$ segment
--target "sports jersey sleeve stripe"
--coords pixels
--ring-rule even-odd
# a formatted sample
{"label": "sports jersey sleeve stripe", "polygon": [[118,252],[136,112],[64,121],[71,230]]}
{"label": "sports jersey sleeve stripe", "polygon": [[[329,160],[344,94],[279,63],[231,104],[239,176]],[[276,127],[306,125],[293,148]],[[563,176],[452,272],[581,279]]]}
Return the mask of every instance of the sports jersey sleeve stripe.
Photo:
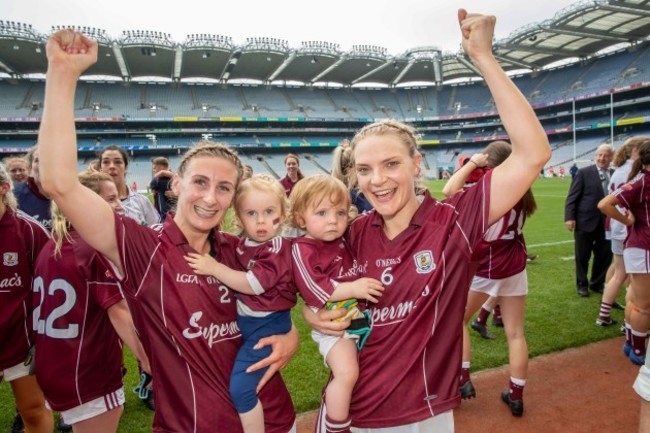
{"label": "sports jersey sleeve stripe", "polygon": [[78,404],[82,404],[82,397],[80,387],[80,377],[79,373],[81,369],[82,361],[82,348],[84,347],[84,343],[87,319],[88,309],[88,305],[90,298],[89,294],[90,292],[90,282],[86,282],[86,286],[85,289],[86,293],[85,297],[85,301],[82,326],[80,330],[79,343],[77,346],[77,350],[75,372],[75,389],[77,396]]}
{"label": "sports jersey sleeve stripe", "polygon": [[29,338],[32,334],[28,326],[31,321],[28,317],[27,300],[28,298],[31,302],[31,298],[28,297],[22,301],[23,314],[23,318],[24,317],[29,319],[26,320],[22,320],[23,328],[25,336],[26,348],[27,350],[33,344],[33,340]]}
{"label": "sports jersey sleeve stripe", "polygon": [[487,229],[484,236],[484,240],[488,242],[496,240],[500,238],[504,233],[506,226],[505,215],[504,215]]}
{"label": "sports jersey sleeve stripe", "polygon": [[[108,310],[110,307],[124,299],[124,296],[120,284],[115,282],[97,281],[88,281],[88,284],[94,285],[95,298],[99,306],[104,310]],[[98,296],[100,291],[110,291],[112,293],[108,296]]]}
{"label": "sports jersey sleeve stripe", "polygon": [[281,250],[282,246],[282,238],[278,237],[276,237],[272,239],[272,244],[271,251],[276,254]]}
{"label": "sports jersey sleeve stripe", "polygon": [[264,289],[256,277],[252,270],[247,272],[246,273],[246,278],[255,294],[260,295],[264,293],[265,291]]}
{"label": "sports jersey sleeve stripe", "polygon": [[306,287],[310,292],[313,295],[324,304],[330,297],[328,293],[324,290],[318,286],[312,278],[307,269],[303,261],[301,253],[298,245],[294,244],[292,247],[292,255],[297,268],[302,279]]}
{"label": "sports jersey sleeve stripe", "polygon": [[[144,273],[142,274],[146,276],[149,272],[152,266],[154,257],[155,257],[161,245],[159,242],[155,247],[149,258],[149,261],[146,268]],[[143,277],[135,293],[136,297],[137,296],[143,287],[145,279]],[[161,283],[162,285],[162,280]]]}

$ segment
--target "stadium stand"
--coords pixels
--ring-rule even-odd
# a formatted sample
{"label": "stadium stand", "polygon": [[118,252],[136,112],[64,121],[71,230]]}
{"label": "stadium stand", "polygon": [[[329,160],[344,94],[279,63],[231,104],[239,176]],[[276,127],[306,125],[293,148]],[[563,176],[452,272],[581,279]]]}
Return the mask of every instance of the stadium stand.
{"label": "stadium stand", "polygon": [[[303,84],[272,85],[268,82],[232,83],[205,81],[137,81],[93,78],[81,82],[76,93],[75,114],[79,120],[78,137],[81,158],[85,161],[106,143],[124,146],[135,158],[128,175],[141,187],[147,185],[151,175],[151,156],[167,155],[175,167],[180,153],[203,137],[237,148],[245,162],[257,172],[270,170],[280,175],[284,174],[283,156],[290,151],[302,155],[301,166],[306,174],[330,170],[332,149],[343,139],[351,137],[364,123],[388,117],[410,122],[420,131],[421,146],[434,177],[438,168],[456,164],[458,154],[471,154],[493,139],[506,139],[489,93],[482,81],[473,81],[379,87],[316,86],[306,80]],[[533,68],[532,74],[517,72],[512,79],[535,108],[554,148],[550,166],[571,165],[575,154],[578,164],[602,142],[612,142],[617,146],[629,135],[647,134],[650,129],[650,42],[646,38],[605,54],[595,52],[579,61],[550,68]],[[42,78],[0,75],[0,154],[20,154],[35,142],[42,108],[44,86]],[[537,47],[537,57],[553,56],[555,51]],[[593,8],[602,11],[597,5],[583,7],[586,14]],[[472,79],[472,71],[465,68],[463,75]],[[633,9],[633,1],[621,0]]]}

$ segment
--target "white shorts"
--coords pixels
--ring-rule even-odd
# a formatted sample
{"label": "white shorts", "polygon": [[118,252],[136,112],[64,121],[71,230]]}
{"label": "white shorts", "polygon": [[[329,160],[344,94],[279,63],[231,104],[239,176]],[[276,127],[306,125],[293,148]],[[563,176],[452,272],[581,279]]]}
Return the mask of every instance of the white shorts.
{"label": "white shorts", "polygon": [[4,378],[5,381],[10,382],[20,378],[25,377],[29,375],[30,366],[25,366],[24,362],[20,362],[20,363],[12,367],[10,367],[0,372],[0,379]]}
{"label": "white shorts", "polygon": [[103,397],[100,397],[71,409],[60,412],[64,422],[69,425],[73,425],[79,422],[84,421],[97,416],[124,405],[125,401],[124,389],[122,387],[117,390]]}
{"label": "white shorts", "polygon": [[624,249],[624,240],[616,239],[611,239],[611,250],[613,254],[618,255],[623,255]]}
{"label": "white shorts", "polygon": [[503,279],[489,279],[477,276],[473,278],[470,288],[471,291],[487,294],[494,297],[501,296],[525,296],[528,292],[528,282],[526,269],[517,274]]}
{"label": "white shorts", "polygon": [[453,411],[451,410],[419,422],[400,426],[383,428],[351,428],[352,433],[454,433],[455,428],[454,424]]}
{"label": "white shorts", "polygon": [[326,335],[312,329],[311,335],[313,340],[317,343],[320,353],[323,357],[324,363],[327,368],[330,366],[327,363],[327,356],[332,347],[342,338],[348,339],[352,339],[357,340],[359,336],[350,334],[346,332],[343,337],[334,336]]}
{"label": "white shorts", "polygon": [[633,386],[634,389],[640,397],[649,402],[650,402],[650,369],[647,365],[650,358],[650,356],[646,358],[646,365],[641,366],[638,374]]}
{"label": "white shorts", "polygon": [[647,250],[639,248],[625,248],[623,254],[626,273],[631,274],[646,273],[650,273],[650,252]]}

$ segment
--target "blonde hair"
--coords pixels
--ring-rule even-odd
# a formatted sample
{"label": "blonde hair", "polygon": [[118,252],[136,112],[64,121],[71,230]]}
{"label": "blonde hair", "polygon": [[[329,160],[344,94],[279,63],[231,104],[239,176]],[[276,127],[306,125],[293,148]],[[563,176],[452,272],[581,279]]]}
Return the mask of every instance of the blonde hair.
{"label": "blonde hair", "polygon": [[336,178],[347,184],[349,183],[349,177],[352,166],[352,148],[339,145],[333,150],[333,155],[331,175]]}
{"label": "blonde hair", "polygon": [[[51,203],[52,229],[51,227],[52,238],[55,244],[54,256],[60,255],[62,246],[64,241],[73,242],[69,232],[70,223],[53,200]],[[113,179],[107,174],[100,172],[85,172],[78,174],[79,182],[86,187],[99,195],[101,188],[101,183],[106,182],[114,183]]]}
{"label": "blonde hair", "polygon": [[266,193],[276,198],[280,204],[280,214],[282,219],[286,221],[289,206],[284,188],[278,180],[265,173],[259,173],[261,174],[256,174],[242,181],[237,188],[233,204],[236,213],[239,218],[240,206],[244,196],[249,192],[256,191]]}
{"label": "blonde hair", "polygon": [[342,181],[326,174],[307,176],[295,185],[289,197],[290,207],[290,221],[293,226],[301,228],[301,221],[304,220],[304,216],[308,209],[317,207],[326,198],[336,205],[341,203],[349,212],[350,204],[350,197],[348,189]]}
{"label": "blonde hair", "polygon": [[624,143],[615,153],[613,160],[613,165],[617,167],[621,167],[626,161],[630,159],[632,154],[633,150],[638,148],[641,143],[648,139],[648,137],[640,136],[637,136],[626,139]]}
{"label": "blonde hair", "polygon": [[[351,157],[350,166],[354,168],[355,162],[355,156],[356,148],[359,142],[369,137],[376,136],[384,136],[391,135],[397,138],[407,149],[409,156],[413,158],[420,154],[418,148],[416,130],[411,126],[393,119],[385,119],[365,126],[356,133],[351,143],[352,152]],[[419,177],[414,177],[414,185],[416,193],[423,193],[426,188],[421,184],[421,176]],[[356,184],[356,174],[354,170],[349,171],[349,180],[352,185]]]}
{"label": "blonde hair", "polygon": [[243,175],[243,165],[237,153],[232,149],[221,143],[217,143],[207,140],[201,140],[190,148],[182,157],[178,170],[178,174],[181,178],[184,175],[187,165],[193,158],[206,156],[209,157],[220,158],[230,162],[237,168],[237,181],[235,186],[237,186]]}
{"label": "blonde hair", "polygon": [[17,201],[12,191],[13,185],[11,178],[4,164],[0,163],[0,185],[8,185],[9,187],[7,192],[2,197],[2,203],[7,207],[13,210],[17,210]]}
{"label": "blonde hair", "polygon": [[7,166],[12,163],[17,162],[24,163],[28,171],[29,169],[29,164],[28,160],[24,157],[9,157],[2,160],[6,167]]}

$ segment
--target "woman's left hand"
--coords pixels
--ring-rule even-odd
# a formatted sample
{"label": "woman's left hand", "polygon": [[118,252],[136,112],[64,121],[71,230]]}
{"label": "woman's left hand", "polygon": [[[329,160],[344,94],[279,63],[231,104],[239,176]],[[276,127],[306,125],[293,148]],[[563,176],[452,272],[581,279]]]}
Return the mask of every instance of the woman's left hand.
{"label": "woman's left hand", "polygon": [[286,366],[297,351],[299,344],[299,335],[296,327],[292,325],[292,329],[287,334],[279,335],[275,335],[263,338],[256,344],[255,349],[259,349],[266,346],[271,345],[273,350],[271,354],[266,358],[254,364],[247,369],[248,373],[258,370],[262,368],[269,367],[258,384],[257,389],[258,393],[274,374]]}

